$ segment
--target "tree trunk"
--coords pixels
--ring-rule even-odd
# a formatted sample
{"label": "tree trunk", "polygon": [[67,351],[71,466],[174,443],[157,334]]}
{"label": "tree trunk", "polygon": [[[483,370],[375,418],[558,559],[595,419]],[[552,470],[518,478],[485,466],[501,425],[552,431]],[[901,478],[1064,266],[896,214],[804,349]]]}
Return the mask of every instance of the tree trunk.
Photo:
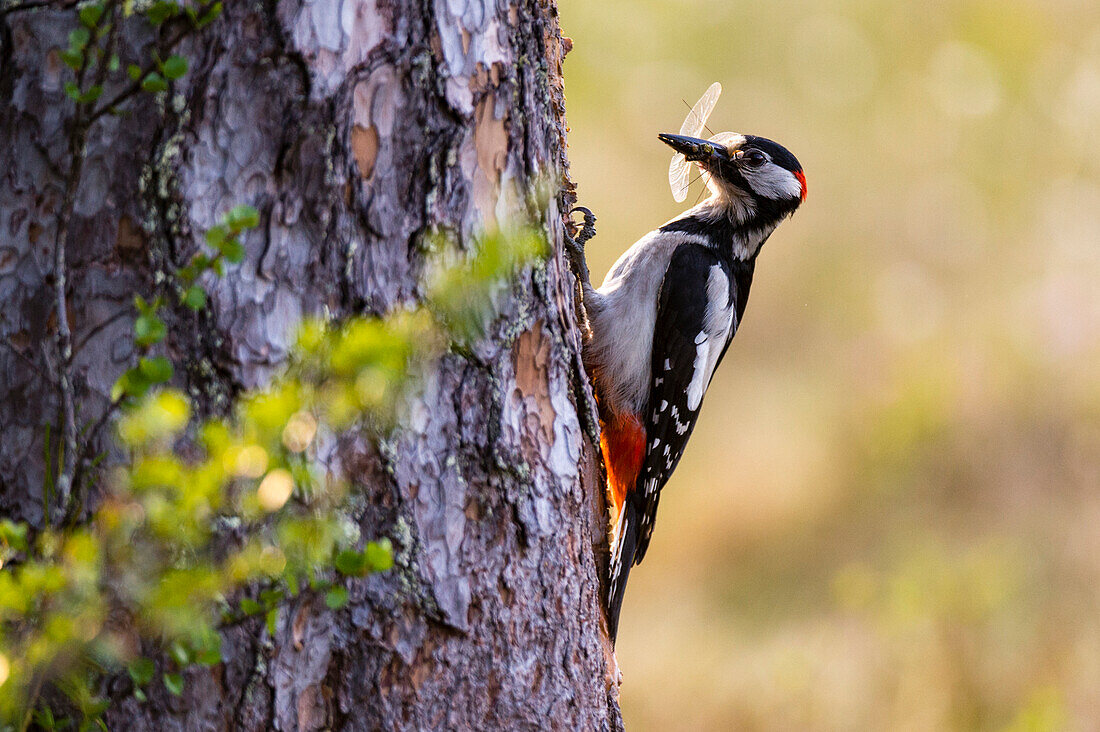
{"label": "tree trunk", "polygon": [[[236,203],[249,203],[261,211],[261,225],[245,238],[246,259],[213,285],[210,307],[197,315],[168,299],[166,353],[177,366],[177,377],[206,413],[224,413],[239,391],[262,383],[285,358],[295,322],[305,314],[380,313],[417,297],[424,235],[438,227],[459,232],[461,240],[521,212],[539,180],[562,189],[543,222],[560,245],[562,206],[569,204],[561,62],[566,49],[552,0],[457,3],[440,0],[266,0],[228,3],[220,20],[184,42],[191,70],[165,94],[135,98],[126,117],[104,117],[91,128],[67,237],[66,312],[74,343],[71,373],[77,425],[93,425],[105,411],[113,382],[134,360],[132,296],[163,292],[165,275],[198,250],[198,237]],[[580,369],[570,278],[557,246],[550,262],[525,273],[503,301],[489,335],[467,356],[450,355],[431,373],[405,427],[381,446],[350,436],[341,442],[341,463],[357,491],[357,520],[366,537],[391,536],[399,566],[351,585],[351,603],[336,613],[308,596],[282,610],[273,637],[258,619],[225,632],[223,665],[190,671],[182,699],[156,690],[141,704],[118,682],[108,722],[117,729],[615,729],[622,727],[604,645],[597,578],[606,561],[606,519],[597,452],[591,442],[591,393]],[[63,419],[54,246],[70,162],[67,122],[74,106],[62,91],[68,70],[58,60],[76,13],[61,4],[0,14],[0,332],[0,514],[43,525],[48,510],[46,453],[57,463]],[[148,33],[124,32],[122,58],[148,48]],[[108,429],[90,437],[106,449]]]}

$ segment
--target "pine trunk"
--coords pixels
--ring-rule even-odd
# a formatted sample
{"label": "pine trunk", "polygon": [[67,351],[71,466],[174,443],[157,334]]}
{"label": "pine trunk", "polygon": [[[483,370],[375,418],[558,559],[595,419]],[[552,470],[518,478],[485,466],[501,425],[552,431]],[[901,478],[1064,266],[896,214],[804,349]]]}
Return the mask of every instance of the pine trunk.
{"label": "pine trunk", "polygon": [[[177,378],[207,414],[224,413],[240,391],[263,383],[285,358],[295,323],[305,314],[379,313],[417,298],[426,232],[446,228],[467,242],[480,230],[528,210],[528,198],[539,183],[561,190],[543,222],[560,246],[562,207],[569,203],[561,61],[569,43],[560,34],[553,0],[454,3],[446,0],[268,0],[228,3],[220,20],[184,42],[191,70],[168,94],[138,96],[124,117],[103,117],[90,130],[64,242],[67,263],[58,273],[55,246],[71,160],[66,72],[57,55],[73,25],[72,3],[0,10],[0,396],[0,514],[41,526],[58,507],[48,491],[66,441],[60,379],[70,377],[74,423],[94,428],[109,403],[110,386],[135,359],[133,295],[153,296],[199,246],[198,237],[236,203],[249,203],[261,211],[261,225],[244,240],[248,256],[213,286],[210,306],[200,314],[169,306],[167,354],[177,365]],[[116,700],[107,718],[113,729],[619,729],[621,722],[601,625],[598,576],[606,561],[606,520],[597,456],[590,438],[591,395],[579,365],[571,279],[557,245],[551,261],[526,273],[501,303],[492,332],[468,356],[449,355],[430,375],[405,427],[381,445],[350,436],[340,444],[341,460],[358,496],[356,517],[365,536],[393,538],[399,568],[352,584],[350,604],[336,613],[309,595],[282,610],[274,636],[258,620],[226,631],[223,665],[189,672],[183,698],[155,690],[139,704],[121,680],[105,689]],[[136,32],[123,37],[123,50],[136,54],[152,40]],[[109,425],[80,437],[109,452]],[[59,327],[71,329],[71,366],[59,348]],[[58,310],[57,276],[64,275],[65,313]]]}

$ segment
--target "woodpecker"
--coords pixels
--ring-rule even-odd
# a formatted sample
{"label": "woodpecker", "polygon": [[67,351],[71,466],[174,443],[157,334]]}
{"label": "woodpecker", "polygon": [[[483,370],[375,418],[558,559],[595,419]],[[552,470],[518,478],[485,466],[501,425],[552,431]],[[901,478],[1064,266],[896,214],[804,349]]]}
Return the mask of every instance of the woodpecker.
{"label": "woodpecker", "polygon": [[570,242],[569,253],[577,275],[590,330],[583,349],[583,362],[594,383],[601,423],[601,447],[616,515],[607,600],[609,636],[614,644],[629,569],[643,560],[653,531],[660,493],[676,467],[694,427],[707,388],[744,315],[758,253],[775,228],[806,199],[806,180],[798,160],[786,148],[766,138],[725,132],[708,139],[661,133],[657,138],[701,168],[710,197],[637,241],[618,259],[598,289],[589,283],[582,242]]}

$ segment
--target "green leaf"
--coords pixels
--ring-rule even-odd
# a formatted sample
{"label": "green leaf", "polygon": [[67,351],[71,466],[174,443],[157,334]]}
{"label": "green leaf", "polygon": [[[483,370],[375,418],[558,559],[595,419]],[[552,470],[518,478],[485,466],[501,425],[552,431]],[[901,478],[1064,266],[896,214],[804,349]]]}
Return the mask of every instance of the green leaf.
{"label": "green leaf", "polygon": [[143,703],[147,701],[147,697],[144,691],[139,688],[135,688],[133,695],[135,699]]}
{"label": "green leaf", "polygon": [[209,10],[197,22],[198,27],[201,28],[212,22],[221,14],[223,7],[222,3],[220,1],[213,4]]}
{"label": "green leaf", "polygon": [[82,104],[88,104],[97,100],[101,95],[103,91],[103,87],[100,85],[93,85],[79,97],[78,102]]}
{"label": "green leaf", "polygon": [[146,10],[146,15],[150,23],[156,26],[161,24],[178,13],[179,7],[177,3],[164,0],[159,0]]}
{"label": "green leaf", "polygon": [[332,610],[336,610],[345,606],[348,601],[348,592],[346,588],[342,587],[334,587],[327,592],[325,596],[325,602],[327,607]]}
{"label": "green leaf", "polygon": [[212,647],[203,649],[195,659],[197,663],[207,667],[214,666],[222,662],[220,643],[218,648]]}
{"label": "green leaf", "polygon": [[147,684],[152,680],[155,669],[155,664],[151,659],[144,657],[140,657],[130,662],[127,668],[127,670],[134,684],[139,687]]}
{"label": "green leaf", "polygon": [[158,356],[151,358],[140,358],[138,367],[143,376],[152,383],[163,383],[168,381],[172,378],[173,372],[173,367],[170,361],[164,356]]}
{"label": "green leaf", "polygon": [[286,596],[282,588],[271,588],[262,591],[260,594],[260,600],[266,607],[271,607],[280,601]]}
{"label": "green leaf", "polygon": [[277,628],[278,608],[272,608],[266,613],[265,620],[266,628],[269,634],[273,636],[275,635]]}
{"label": "green leaf", "polygon": [[178,641],[173,641],[169,648],[169,654],[178,665],[183,666],[187,666],[191,661],[190,651],[182,644]]}
{"label": "green leaf", "polygon": [[207,667],[216,665],[222,661],[221,655],[222,639],[218,632],[209,627],[203,629],[199,637],[192,641],[192,661]]}
{"label": "green leaf", "polygon": [[259,225],[259,212],[254,207],[244,204],[240,204],[231,209],[227,215],[227,221],[231,227],[238,229],[250,229]]}
{"label": "green leaf", "polygon": [[139,316],[135,321],[134,329],[135,341],[140,347],[148,347],[161,341],[164,337],[166,333],[166,328],[164,322],[154,314],[150,313],[146,313]]}
{"label": "green leaf", "polygon": [[362,576],[366,574],[368,567],[367,557],[362,553],[352,550],[344,550],[335,557],[334,564],[335,568],[342,574],[349,576]]}
{"label": "green leaf", "polygon": [[175,80],[185,75],[188,69],[188,62],[184,57],[177,55],[172,55],[163,64],[162,69],[164,76],[170,80]]}
{"label": "green leaf", "polygon": [[255,615],[260,613],[264,609],[261,604],[249,598],[245,598],[240,601],[241,610],[247,615]]}
{"label": "green leaf", "polygon": [[43,728],[49,730],[57,729],[57,722],[54,717],[52,709],[48,707],[45,707],[40,710],[36,710],[33,715],[35,723]]}
{"label": "green leaf", "polygon": [[142,69],[138,65],[130,63],[127,68],[127,72],[132,81],[136,81],[142,76]]}
{"label": "green leaf", "polygon": [[139,368],[135,366],[123,373],[115,383],[112,388],[111,397],[112,401],[117,401],[124,396],[139,398],[143,396],[147,392],[151,385],[141,372]]}
{"label": "green leaf", "polygon": [[245,254],[245,250],[242,244],[235,238],[229,238],[219,247],[226,260],[235,264],[243,261]]}
{"label": "green leaf", "polygon": [[207,230],[205,237],[206,243],[215,248],[219,248],[221,244],[225,241],[229,233],[227,227],[219,224]]}
{"label": "green leaf", "polygon": [[90,31],[86,28],[77,28],[70,32],[68,37],[71,49],[78,50],[83,50],[87,45],[90,40]]}
{"label": "green leaf", "polygon": [[178,673],[165,673],[163,676],[165,686],[170,693],[176,696],[182,696],[184,689],[184,680],[182,674]]}
{"label": "green leaf", "polygon": [[95,698],[83,704],[81,711],[86,720],[99,719],[110,707],[110,701],[102,698]]}
{"label": "green leaf", "polygon": [[104,7],[100,4],[96,3],[82,7],[79,12],[79,18],[81,23],[87,28],[92,29],[97,25],[103,13]]}
{"label": "green leaf", "polygon": [[183,299],[185,305],[194,311],[202,310],[206,304],[206,292],[200,285],[192,285],[186,292]]}
{"label": "green leaf", "polygon": [[211,259],[207,255],[199,253],[192,258],[190,265],[193,269],[194,273],[194,277],[196,277],[207,269],[209,268]]}
{"label": "green leaf", "polygon": [[60,59],[69,67],[74,70],[78,70],[83,62],[83,55],[80,51],[72,49],[68,49],[60,52]]}
{"label": "green leaf", "polygon": [[392,568],[394,564],[392,545],[389,539],[383,539],[378,542],[368,542],[364,551],[365,556],[373,572],[379,572],[386,571]]}
{"label": "green leaf", "polygon": [[142,82],[142,89],[147,92],[152,93],[162,92],[168,89],[167,81],[159,74],[155,72],[150,72]]}
{"label": "green leaf", "polygon": [[112,54],[108,61],[108,71],[112,73],[117,72],[120,67],[120,60],[117,54]]}
{"label": "green leaf", "polygon": [[28,548],[28,525],[20,522],[18,523],[6,518],[0,520],[0,540],[9,547],[17,551],[26,551]]}
{"label": "green leaf", "polygon": [[64,87],[64,91],[67,96],[74,101],[79,100],[81,93],[79,88],[75,82],[70,81],[65,83]]}

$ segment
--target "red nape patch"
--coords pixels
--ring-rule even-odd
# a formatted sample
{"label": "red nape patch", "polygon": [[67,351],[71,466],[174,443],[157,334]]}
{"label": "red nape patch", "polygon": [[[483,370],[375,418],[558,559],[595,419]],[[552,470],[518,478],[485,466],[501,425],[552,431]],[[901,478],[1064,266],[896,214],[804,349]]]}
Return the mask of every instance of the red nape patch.
{"label": "red nape patch", "polygon": [[805,176],[802,170],[793,172],[801,185],[801,193],[800,198],[801,202],[805,202],[807,195],[807,185]]}
{"label": "red nape patch", "polygon": [[608,476],[608,480],[617,514],[621,508],[627,493],[634,488],[644,457],[646,435],[640,419],[632,415],[622,417],[613,417],[610,421],[601,423],[601,447]]}

